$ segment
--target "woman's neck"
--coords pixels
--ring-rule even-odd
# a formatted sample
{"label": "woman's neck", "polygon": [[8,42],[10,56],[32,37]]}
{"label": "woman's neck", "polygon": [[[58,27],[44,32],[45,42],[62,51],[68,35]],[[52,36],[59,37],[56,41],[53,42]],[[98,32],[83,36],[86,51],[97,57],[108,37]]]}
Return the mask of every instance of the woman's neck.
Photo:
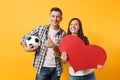
{"label": "woman's neck", "polygon": [[78,36],[77,34],[73,34],[71,35]]}

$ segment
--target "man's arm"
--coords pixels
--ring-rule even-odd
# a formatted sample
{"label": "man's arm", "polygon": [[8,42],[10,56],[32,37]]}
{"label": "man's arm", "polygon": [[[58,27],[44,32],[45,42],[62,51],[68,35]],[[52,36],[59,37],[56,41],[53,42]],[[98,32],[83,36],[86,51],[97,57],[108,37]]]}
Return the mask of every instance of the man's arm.
{"label": "man's arm", "polygon": [[30,32],[24,36],[23,36],[21,40],[21,44],[25,51],[30,52],[36,51],[38,48],[38,46],[31,45],[29,46],[26,45],[26,40],[29,36],[34,35],[38,36],[39,31],[42,31],[41,27],[39,26],[37,27]]}
{"label": "man's arm", "polygon": [[53,49],[55,53],[55,55],[60,57],[60,53],[59,49],[54,43],[49,36],[48,39],[46,42],[46,47],[49,48],[53,48]]}

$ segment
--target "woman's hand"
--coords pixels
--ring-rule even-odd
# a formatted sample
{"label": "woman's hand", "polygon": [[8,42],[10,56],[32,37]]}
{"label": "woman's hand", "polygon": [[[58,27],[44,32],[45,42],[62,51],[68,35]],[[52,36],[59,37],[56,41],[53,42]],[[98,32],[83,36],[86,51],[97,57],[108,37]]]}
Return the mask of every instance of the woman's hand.
{"label": "woman's hand", "polygon": [[62,52],[61,57],[63,63],[66,63],[67,61],[67,54],[64,50],[64,52]]}
{"label": "woman's hand", "polygon": [[98,68],[99,70],[103,68],[103,65],[98,64],[97,66],[97,70]]}

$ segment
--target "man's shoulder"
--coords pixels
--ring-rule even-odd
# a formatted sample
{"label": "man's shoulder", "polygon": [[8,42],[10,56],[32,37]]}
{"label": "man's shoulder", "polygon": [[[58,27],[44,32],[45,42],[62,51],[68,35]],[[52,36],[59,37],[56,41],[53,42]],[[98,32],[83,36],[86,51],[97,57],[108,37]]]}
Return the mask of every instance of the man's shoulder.
{"label": "man's shoulder", "polygon": [[37,29],[44,29],[48,28],[49,25],[39,25],[38,24]]}
{"label": "man's shoulder", "polygon": [[41,27],[48,27],[50,25],[45,24],[47,25],[41,25]]}
{"label": "man's shoulder", "polygon": [[66,35],[66,33],[61,27],[60,30],[58,34],[64,36]]}
{"label": "man's shoulder", "polygon": [[38,25],[37,27],[41,28],[50,26],[48,25]]}
{"label": "man's shoulder", "polygon": [[66,33],[61,27],[60,29],[61,31],[66,34]]}

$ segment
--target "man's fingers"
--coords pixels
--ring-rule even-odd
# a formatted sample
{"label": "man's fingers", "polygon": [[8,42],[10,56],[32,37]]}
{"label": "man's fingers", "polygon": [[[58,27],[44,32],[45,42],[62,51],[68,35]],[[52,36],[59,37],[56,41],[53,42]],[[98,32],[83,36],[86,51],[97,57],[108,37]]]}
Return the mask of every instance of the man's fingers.
{"label": "man's fingers", "polygon": [[49,41],[51,39],[49,35],[48,38]]}

